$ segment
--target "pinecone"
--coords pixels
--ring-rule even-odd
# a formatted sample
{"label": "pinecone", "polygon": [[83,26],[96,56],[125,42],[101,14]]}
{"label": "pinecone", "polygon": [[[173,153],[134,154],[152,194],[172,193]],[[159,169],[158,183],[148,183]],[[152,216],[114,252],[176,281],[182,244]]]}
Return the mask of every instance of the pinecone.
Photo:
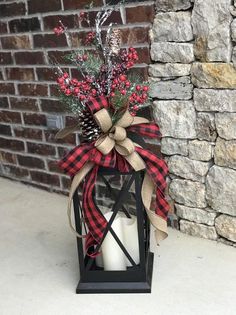
{"label": "pinecone", "polygon": [[114,55],[118,55],[118,52],[119,54],[122,39],[121,36],[121,31],[118,29],[116,29],[112,31],[109,41],[109,43],[108,43],[111,50]]}
{"label": "pinecone", "polygon": [[99,136],[101,132],[101,130],[97,124],[89,110],[87,110],[87,109],[83,111],[79,118],[79,123],[81,127],[82,132],[82,136],[84,140],[84,141],[89,142],[97,139]]}

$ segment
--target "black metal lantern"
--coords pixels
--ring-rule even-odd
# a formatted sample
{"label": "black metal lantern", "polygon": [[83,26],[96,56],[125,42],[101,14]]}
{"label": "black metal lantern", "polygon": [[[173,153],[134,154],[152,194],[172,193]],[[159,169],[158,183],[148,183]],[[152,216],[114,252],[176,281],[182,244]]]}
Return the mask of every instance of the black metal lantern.
{"label": "black metal lantern", "polygon": [[[142,202],[141,193],[142,184],[144,173],[143,171],[136,172],[132,171],[128,173],[119,173],[116,169],[100,168],[98,172],[98,182],[103,184],[110,199],[113,200],[113,205],[111,210],[112,214],[104,231],[102,242],[93,249],[96,253],[100,251],[104,240],[109,233],[114,239],[125,256],[127,261],[129,261],[129,265],[126,270],[106,270],[97,264],[95,257],[85,253],[83,239],[77,238],[78,255],[80,272],[80,280],[75,293],[151,293],[151,287],[153,264],[153,253],[150,252],[150,225]],[[131,214],[135,216],[137,225],[139,260],[136,264],[134,258],[130,253],[117,235],[113,228],[113,223],[117,216],[120,211],[124,217],[130,218]],[[83,213],[78,191],[76,191],[73,197],[76,230],[80,234],[87,229],[86,225],[83,219]],[[118,189],[113,187],[109,180],[112,177],[122,177],[123,180]],[[127,201],[132,198],[135,202],[135,207],[131,210],[127,208]]]}

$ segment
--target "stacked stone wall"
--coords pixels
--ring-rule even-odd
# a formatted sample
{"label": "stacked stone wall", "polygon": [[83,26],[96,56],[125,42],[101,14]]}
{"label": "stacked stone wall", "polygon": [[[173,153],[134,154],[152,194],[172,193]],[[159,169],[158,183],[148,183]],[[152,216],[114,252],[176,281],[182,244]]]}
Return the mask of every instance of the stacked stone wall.
{"label": "stacked stone wall", "polygon": [[152,82],[151,95],[154,101],[153,106],[154,116],[161,129],[163,136],[161,149],[167,160],[170,172],[168,193],[176,215],[179,219],[180,230],[189,234],[215,240],[235,244],[236,240],[236,1],[226,0],[156,0],[156,14],[150,36],[152,42],[151,47],[151,56],[153,63],[149,68],[149,75]]}

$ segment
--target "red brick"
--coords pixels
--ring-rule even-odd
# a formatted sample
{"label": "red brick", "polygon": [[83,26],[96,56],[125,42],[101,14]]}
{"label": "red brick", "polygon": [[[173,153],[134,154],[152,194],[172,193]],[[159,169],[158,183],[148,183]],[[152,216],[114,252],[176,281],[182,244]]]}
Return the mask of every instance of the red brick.
{"label": "red brick", "polygon": [[27,125],[31,125],[46,126],[46,117],[45,115],[33,113],[34,114],[28,113],[24,113],[23,115],[24,123]]}
{"label": "red brick", "polygon": [[130,75],[134,75],[138,77],[142,78],[142,81],[147,81],[148,79],[148,67],[135,67],[131,69],[130,68],[129,73]]}
{"label": "red brick", "polygon": [[62,147],[58,147],[58,150],[59,158],[65,157],[64,156],[69,153],[70,149],[67,147],[68,148]]}
{"label": "red brick", "polygon": [[29,14],[34,13],[41,13],[45,12],[56,11],[61,10],[61,1],[59,0],[52,0],[48,1],[42,0],[44,1],[34,0],[29,0],[28,3]]}
{"label": "red brick", "polygon": [[[121,15],[119,10],[117,11],[113,11],[106,21],[104,22],[103,26],[107,26],[111,23],[115,24],[117,25],[122,24],[122,20]],[[95,21],[98,11],[89,11],[91,12],[86,12],[86,14],[88,17],[90,21],[90,24],[92,27],[95,26]],[[81,23],[82,27],[89,27],[89,25],[86,21],[82,21]]]}
{"label": "red brick", "polygon": [[75,78],[77,78],[77,80],[82,80],[83,78],[82,73],[81,75],[81,71],[77,70],[79,69],[73,68],[71,70],[71,76]]}
{"label": "red brick", "polygon": [[37,171],[30,171],[31,177],[33,181],[40,182],[40,183],[55,186],[60,186],[60,183],[59,176],[57,175],[48,174],[43,172]]}
{"label": "red brick", "polygon": [[21,2],[19,3],[14,2],[12,3],[0,4],[0,17],[12,16],[17,15],[24,15],[26,12],[25,4]]}
{"label": "red brick", "polygon": [[28,178],[29,176],[29,171],[27,169],[16,167],[18,166],[8,165],[4,165],[4,171],[5,171],[4,173],[9,176],[9,175],[13,175],[15,180],[16,177],[17,178]]}
{"label": "red brick", "polygon": [[77,118],[74,116],[66,116],[65,119],[65,126],[68,127],[66,126],[71,126],[77,124],[78,124],[78,118]]}
{"label": "red brick", "polygon": [[38,18],[36,17],[32,17],[34,18],[21,19],[17,19],[9,21],[9,26],[11,34],[12,33],[27,32],[40,30],[40,23]]}
{"label": "red brick", "polygon": [[44,155],[49,156],[47,155],[54,156],[56,153],[55,147],[54,147],[50,145],[35,143],[31,142],[27,142],[27,144],[28,152],[31,153],[35,154]]}
{"label": "red brick", "polygon": [[144,63],[149,64],[151,63],[150,52],[149,47],[139,47],[141,48],[136,48],[138,55],[139,58],[138,63]]}
{"label": "red brick", "polygon": [[68,177],[62,177],[62,183],[63,189],[69,190],[71,185],[71,179]]}
{"label": "red brick", "polygon": [[63,170],[59,168],[58,164],[58,160],[48,160],[47,163],[49,171],[57,173],[61,173],[62,174],[64,173]]}
{"label": "red brick", "polygon": [[68,55],[68,51],[62,51],[56,50],[54,51],[48,51],[48,57],[50,64],[53,64],[54,66],[55,62],[56,62],[62,65],[70,64],[71,66],[71,62],[65,59],[65,56]]}
{"label": "red brick", "polygon": [[13,83],[0,83],[0,94],[15,94],[15,90],[14,85]]}
{"label": "red brick", "polygon": [[9,108],[8,98],[6,97],[0,97],[0,108]]}
{"label": "red brick", "polygon": [[5,110],[4,111],[0,111],[0,120],[1,122],[12,123],[21,123],[21,116],[19,112],[13,112]]}
{"label": "red brick", "polygon": [[12,135],[11,128],[9,125],[6,125],[0,124],[0,134],[3,135],[7,135],[11,136]]}
{"label": "red brick", "polygon": [[57,143],[74,145],[75,147],[76,143],[76,139],[75,134],[72,134],[62,139],[55,139],[55,136],[58,131],[59,130],[45,130],[44,133],[45,133],[45,137],[47,142],[56,143]]}
{"label": "red brick", "polygon": [[12,36],[2,37],[1,40],[3,49],[29,49],[31,48],[30,39],[29,41],[29,36],[25,35],[19,35],[17,36]]}
{"label": "red brick", "polygon": [[20,95],[31,96],[47,96],[48,94],[48,90],[47,85],[31,84],[18,84],[18,88],[19,92]]}
{"label": "red brick", "polygon": [[149,41],[149,35],[148,37],[149,28],[147,27],[132,27],[134,28],[129,28],[121,29],[122,39],[122,43],[124,44],[133,45],[143,43],[148,43]]}
{"label": "red brick", "polygon": [[52,30],[57,26],[58,26],[59,21],[63,21],[61,22],[68,28],[75,28],[79,27],[79,20],[78,15],[71,14],[69,15],[50,15],[43,18],[44,25],[44,29],[47,30]]}
{"label": "red brick", "polygon": [[49,84],[49,88],[50,96],[53,97],[59,97],[61,94],[61,92],[57,84],[51,84],[50,86]]}
{"label": "red brick", "polygon": [[57,36],[54,34],[48,34],[40,35],[42,34],[38,34],[33,36],[34,47],[37,48],[49,48],[56,47],[54,48],[61,47],[67,47],[67,43],[65,35],[63,34],[59,36]]}
{"label": "red brick", "polygon": [[4,162],[6,163],[17,164],[17,159],[15,154],[3,151],[0,151],[0,161],[4,163]]}
{"label": "red brick", "polygon": [[[90,1],[86,0],[81,0],[77,1],[73,0],[63,0],[64,4],[64,9],[67,10],[80,9],[84,9],[86,5],[89,5]],[[103,5],[103,1],[101,0],[94,0],[93,3],[94,6],[98,6]]]}
{"label": "red brick", "polygon": [[0,64],[3,65],[11,64],[13,63],[11,53],[7,52],[0,52]]}
{"label": "red brick", "polygon": [[24,52],[17,52],[13,55],[15,55],[15,60],[17,64],[26,65],[31,65],[44,64],[45,62],[44,56],[43,52],[33,51],[26,51]]}
{"label": "red brick", "polygon": [[7,32],[7,23],[5,22],[0,21],[0,34],[8,33]]}
{"label": "red brick", "polygon": [[33,128],[16,127],[15,126],[14,131],[16,137],[25,138],[29,139],[42,140],[42,130]]}
{"label": "red brick", "polygon": [[36,69],[38,80],[43,81],[55,81],[57,77],[56,72],[55,74],[55,69],[51,68],[38,68]]}
{"label": "red brick", "polygon": [[35,79],[34,74],[34,70],[30,68],[21,68],[17,67],[19,68],[6,68],[6,75],[8,80],[16,80],[27,81],[31,81]]}
{"label": "red brick", "polygon": [[10,97],[11,108],[14,109],[23,110],[28,111],[26,110],[33,111],[38,111],[37,99],[28,98],[24,98]]}
{"label": "red brick", "polygon": [[0,138],[0,148],[16,151],[24,151],[24,142],[18,140],[12,139]]}
{"label": "red brick", "polygon": [[45,168],[45,164],[43,160],[39,158],[35,157],[19,155],[17,157],[19,165],[24,166],[28,168],[34,168],[43,169]]}
{"label": "red brick", "polygon": [[154,19],[155,11],[154,5],[142,5],[134,7],[128,8],[126,8],[126,19],[127,23],[132,23],[147,22],[152,23],[153,19]]}
{"label": "red brick", "polygon": [[50,100],[42,99],[41,102],[41,108],[43,112],[56,112],[54,113],[61,112],[66,112],[66,107],[62,102],[55,100]]}

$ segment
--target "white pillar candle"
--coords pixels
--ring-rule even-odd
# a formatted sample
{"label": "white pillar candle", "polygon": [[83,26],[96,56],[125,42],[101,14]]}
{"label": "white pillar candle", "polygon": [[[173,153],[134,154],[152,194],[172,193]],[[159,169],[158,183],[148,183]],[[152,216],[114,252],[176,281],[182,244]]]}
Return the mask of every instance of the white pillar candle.
{"label": "white pillar candle", "polygon": [[[108,232],[103,242],[101,247],[102,249],[103,260],[104,266],[104,270],[108,271],[111,270],[126,270],[126,257],[118,244],[110,232]],[[124,241],[122,223],[122,221],[119,215],[120,214],[117,214],[111,226],[117,236],[124,245],[125,247]],[[113,213],[114,212],[109,212],[104,215],[107,221],[109,221]]]}
{"label": "white pillar candle", "polygon": [[[136,264],[140,264],[139,247],[138,231],[137,226],[137,217],[132,215],[131,214],[131,218],[128,218],[122,215],[121,219],[122,223],[124,241],[124,245],[130,255]],[[126,256],[126,265],[128,266],[132,266],[131,262],[130,262]]]}
{"label": "white pillar candle", "polygon": [[96,259],[96,265],[101,268],[105,267],[104,266],[103,261],[102,251],[96,258],[95,261]]}

